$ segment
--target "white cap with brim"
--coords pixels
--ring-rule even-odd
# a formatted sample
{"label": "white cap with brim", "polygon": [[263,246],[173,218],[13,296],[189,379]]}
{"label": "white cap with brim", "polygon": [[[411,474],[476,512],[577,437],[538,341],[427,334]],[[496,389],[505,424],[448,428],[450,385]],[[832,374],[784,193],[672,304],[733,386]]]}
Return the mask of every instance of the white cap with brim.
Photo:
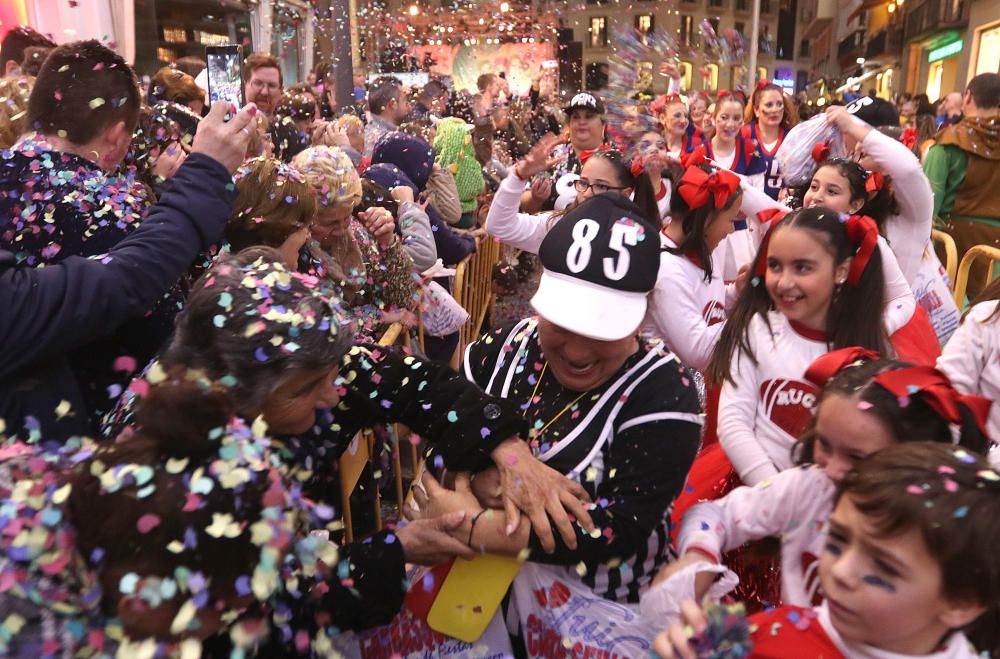
{"label": "white cap with brim", "polygon": [[530,302],[540,316],[552,323],[581,336],[602,341],[614,341],[626,338],[635,333],[643,320],[647,309],[647,293],[624,291],[610,288],[567,275],[543,270],[537,291]]}

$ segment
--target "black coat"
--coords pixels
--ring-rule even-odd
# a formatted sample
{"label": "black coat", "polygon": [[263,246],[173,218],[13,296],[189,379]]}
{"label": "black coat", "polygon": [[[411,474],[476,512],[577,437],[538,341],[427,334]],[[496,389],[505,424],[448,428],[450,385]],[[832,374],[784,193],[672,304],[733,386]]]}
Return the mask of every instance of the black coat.
{"label": "black coat", "polygon": [[6,434],[62,441],[74,435],[94,433],[78,376],[71,366],[69,354],[117,331],[126,321],[145,315],[186,270],[199,253],[222,236],[235,196],[229,173],[213,159],[193,153],[176,174],[174,184],[151,209],[139,228],[109,249],[107,256],[95,261],[75,255],[39,269],[18,263],[10,251],[0,251],[0,419],[6,420]]}

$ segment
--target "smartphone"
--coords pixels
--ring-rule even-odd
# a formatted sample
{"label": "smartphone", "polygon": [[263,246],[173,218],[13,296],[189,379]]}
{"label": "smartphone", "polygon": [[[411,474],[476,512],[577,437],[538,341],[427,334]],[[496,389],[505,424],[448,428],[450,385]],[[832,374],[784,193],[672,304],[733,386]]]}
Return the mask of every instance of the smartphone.
{"label": "smartphone", "polygon": [[223,46],[206,46],[206,59],[208,67],[208,88],[210,104],[222,100],[234,105],[238,111],[246,104],[242,72],[243,56],[243,48],[239,45],[227,45]]}

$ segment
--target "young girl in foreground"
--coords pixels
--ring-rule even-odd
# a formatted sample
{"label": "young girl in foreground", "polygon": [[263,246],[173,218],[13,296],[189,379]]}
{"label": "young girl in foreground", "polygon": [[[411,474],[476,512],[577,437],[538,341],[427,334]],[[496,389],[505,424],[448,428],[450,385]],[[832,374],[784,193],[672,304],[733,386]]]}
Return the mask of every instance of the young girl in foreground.
{"label": "young girl in foreground", "polygon": [[[971,659],[978,656],[970,641],[989,656],[998,656],[996,619],[1000,602],[1000,561],[994,551],[1000,539],[1000,474],[989,468],[981,457],[937,443],[916,442],[891,446],[862,461],[836,488],[834,509],[827,524],[827,538],[818,561],[818,574],[825,601],[816,608],[783,607],[750,617],[753,657],[805,657],[893,659],[924,657],[936,659]],[[656,650],[661,657],[693,659],[699,656],[685,627],[676,624],[656,639]],[[706,629],[706,615],[690,600],[683,605],[685,620],[696,635]]]}
{"label": "young girl in foreground", "polygon": [[818,390],[802,379],[812,361],[832,349],[856,346],[883,353],[887,350],[887,329],[883,319],[885,293],[881,251],[877,247],[877,228],[870,219],[854,216],[843,222],[838,214],[826,208],[809,208],[787,215],[777,223],[761,246],[751,270],[751,284],[744,289],[725,326],[708,371],[709,380],[722,384],[718,422],[720,444],[744,484],[753,485],[792,466],[791,451],[798,437],[809,425]]}
{"label": "young girl in foreground", "polygon": [[[811,364],[805,378],[823,390],[815,418],[797,448],[800,467],[785,471],[752,487],[740,487],[719,500],[697,504],[686,513],[677,541],[682,557],[657,575],[660,582],[691,564],[708,561],[719,562],[722,553],[766,536],[782,538],[782,603],[801,607],[820,604],[816,566],[826,538],[820,531],[832,512],[834,489],[857,462],[884,448],[903,442],[928,441],[953,444],[953,428],[957,428],[959,444],[971,452],[982,453],[989,443],[982,426],[991,401],[975,396],[959,396],[943,374],[927,367],[916,367],[892,360],[878,359],[875,354],[854,347],[828,353]],[[696,580],[695,601],[700,601],[708,586],[709,572]]]}

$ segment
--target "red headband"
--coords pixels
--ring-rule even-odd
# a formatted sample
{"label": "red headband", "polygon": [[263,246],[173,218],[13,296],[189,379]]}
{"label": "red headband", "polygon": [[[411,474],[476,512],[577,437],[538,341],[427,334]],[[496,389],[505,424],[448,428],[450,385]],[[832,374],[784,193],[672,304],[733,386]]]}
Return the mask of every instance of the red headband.
{"label": "red headband", "polygon": [[871,171],[866,181],[865,187],[867,192],[876,192],[882,190],[885,185],[885,180],[883,175],[879,172]]}
{"label": "red headband", "polygon": [[819,163],[829,159],[831,150],[829,144],[825,142],[820,143],[816,143],[811,151],[812,158],[815,162]]}
{"label": "red headband", "polygon": [[682,166],[687,169],[703,164],[710,164],[706,156],[707,152],[703,143],[689,153],[684,155],[681,160]]}
{"label": "red headband", "polygon": [[832,378],[847,367],[857,363],[876,360],[880,357],[876,352],[858,347],[850,347],[829,352],[814,360],[805,373],[805,378],[810,382],[821,388],[825,386]]}
{"label": "red headband", "polygon": [[768,208],[757,213],[757,217],[761,227],[767,226],[758,251],[760,255],[755,273],[756,277],[761,278],[765,277],[767,268],[767,254],[769,242],[773,228],[777,222],[787,214],[786,210],[779,208]]}
{"label": "red headband", "polygon": [[904,369],[879,373],[872,380],[900,399],[920,392],[924,401],[943,418],[951,423],[960,425],[962,421],[959,405],[963,405],[971,411],[980,430],[988,436],[986,426],[992,401],[979,396],[959,394],[945,375],[936,369],[925,366],[916,366]]}
{"label": "red headband", "polygon": [[756,94],[762,91],[766,87],[770,86],[771,82],[766,79],[761,79],[763,80],[759,81],[754,90],[753,94]]}
{"label": "red headband", "polygon": [[874,251],[877,247],[878,235],[878,227],[874,220],[867,216],[852,215],[847,221],[846,226],[848,238],[857,246],[857,250],[852,261],[847,278],[847,283],[852,286],[857,286]]}
{"label": "red headband", "polygon": [[606,144],[603,144],[595,149],[589,150],[584,150],[579,153],[578,159],[581,165],[585,163],[591,156],[598,152],[603,151],[613,150],[612,147]]}
{"label": "red headband", "polygon": [[698,208],[704,205],[714,198],[714,207],[718,209],[723,208],[728,200],[740,186],[740,178],[727,170],[717,170],[710,174],[699,167],[690,167],[685,172],[678,185],[678,192],[691,209]]}

